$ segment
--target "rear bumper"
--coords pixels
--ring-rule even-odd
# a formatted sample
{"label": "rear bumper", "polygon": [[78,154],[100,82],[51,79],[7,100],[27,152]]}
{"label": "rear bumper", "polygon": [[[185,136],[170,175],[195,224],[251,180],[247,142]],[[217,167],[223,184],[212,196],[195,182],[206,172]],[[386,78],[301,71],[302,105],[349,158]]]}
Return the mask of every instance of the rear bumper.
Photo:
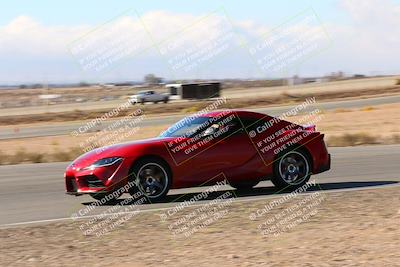
{"label": "rear bumper", "polygon": [[309,152],[312,159],[312,173],[315,174],[321,173],[330,170],[331,166],[331,156],[328,152],[326,145],[324,141],[324,136],[325,135],[321,134],[320,135],[314,138],[309,142],[305,144],[306,147]]}
{"label": "rear bumper", "polygon": [[332,155],[328,154],[328,159],[326,163],[320,165],[318,171],[317,169],[316,173],[320,173],[330,170],[331,166],[331,156]]}

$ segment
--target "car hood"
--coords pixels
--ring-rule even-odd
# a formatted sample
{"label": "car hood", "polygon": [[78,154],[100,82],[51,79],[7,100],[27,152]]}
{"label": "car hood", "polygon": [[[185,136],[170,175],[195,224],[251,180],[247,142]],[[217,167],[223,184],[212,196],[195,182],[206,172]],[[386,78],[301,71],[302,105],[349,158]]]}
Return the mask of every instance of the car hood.
{"label": "car hood", "polygon": [[116,157],[120,156],[122,157],[126,156],[126,151],[131,151],[136,148],[141,147],[149,146],[162,143],[163,142],[167,142],[176,139],[169,137],[158,137],[154,138],[134,141],[112,145],[99,148],[95,149],[84,154],[79,157],[72,162],[70,166],[72,166],[75,168],[81,168],[86,167],[90,165],[100,159],[111,157]]}

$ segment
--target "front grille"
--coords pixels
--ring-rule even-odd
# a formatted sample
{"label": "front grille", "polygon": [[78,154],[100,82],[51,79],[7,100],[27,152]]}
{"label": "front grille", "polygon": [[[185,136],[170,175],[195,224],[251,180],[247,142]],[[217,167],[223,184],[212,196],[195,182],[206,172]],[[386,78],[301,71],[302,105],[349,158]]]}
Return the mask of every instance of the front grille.
{"label": "front grille", "polygon": [[92,175],[86,175],[88,176],[84,176],[80,178],[84,180],[85,181],[86,181],[88,187],[104,187],[104,186],[103,182],[99,180],[96,176]]}

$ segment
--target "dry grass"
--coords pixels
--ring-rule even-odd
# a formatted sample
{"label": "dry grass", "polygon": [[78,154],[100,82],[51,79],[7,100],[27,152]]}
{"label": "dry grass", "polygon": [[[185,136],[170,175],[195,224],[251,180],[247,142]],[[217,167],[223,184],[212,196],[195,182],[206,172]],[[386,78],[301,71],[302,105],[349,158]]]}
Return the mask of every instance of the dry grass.
{"label": "dry grass", "polygon": [[9,159],[5,162],[11,164],[15,164],[27,162],[27,155],[26,150],[20,147],[13,155],[6,157],[6,159]]}
{"label": "dry grass", "polygon": [[377,137],[381,137],[386,140],[391,136],[395,134],[400,134],[400,127],[399,129],[400,121],[400,103],[390,104],[374,106],[374,109],[367,112],[359,109],[353,109],[348,112],[338,113],[327,110],[322,119],[317,124],[317,129],[327,135],[325,136],[342,136],[345,134],[353,134],[366,133],[369,135]]}
{"label": "dry grass", "polygon": [[395,144],[399,144],[400,142],[400,134],[395,134],[393,135],[392,136],[392,143]]}
{"label": "dry grass", "polygon": [[57,162],[72,161],[84,152],[78,148],[71,148],[65,151],[58,150],[52,153],[42,152],[27,152],[24,148],[20,148],[13,154],[6,154],[0,151],[0,165],[10,165],[26,163],[36,163],[53,162]]}
{"label": "dry grass", "polygon": [[186,114],[194,113],[200,111],[201,109],[202,108],[198,105],[193,105],[193,106],[186,108],[182,109],[181,112],[181,113]]}
{"label": "dry grass", "polygon": [[29,162],[30,163],[40,163],[49,161],[46,158],[47,154],[42,152],[31,152],[21,147],[13,154],[11,155],[2,155],[3,159],[0,162],[2,164],[17,164]]}
{"label": "dry grass", "polygon": [[34,163],[40,163],[45,162],[44,156],[46,155],[40,153],[36,153],[32,152],[34,153],[28,153],[27,156],[28,161]]}
{"label": "dry grass", "polygon": [[358,133],[354,134],[344,134],[340,136],[332,136],[328,138],[327,142],[328,146],[334,147],[355,146],[359,145],[378,144],[379,137],[378,139],[378,137],[370,135],[366,133]]}
{"label": "dry grass", "polygon": [[375,108],[371,106],[367,106],[369,107],[364,107],[360,110],[362,111],[366,111],[366,112],[374,110]]}
{"label": "dry grass", "polygon": [[75,154],[74,151],[70,150],[65,151],[63,150],[57,150],[56,152],[47,156],[48,158],[52,159],[57,162],[61,162],[70,161],[74,159],[82,153],[83,151],[80,152],[80,154]]}
{"label": "dry grass", "polygon": [[364,132],[352,134],[345,134],[337,136],[329,136],[327,142],[328,146],[332,147],[336,147],[357,146],[361,145],[384,144],[400,144],[400,134],[395,134],[387,136],[381,137],[383,136],[374,136]]}
{"label": "dry grass", "polygon": [[339,113],[350,112],[352,111],[350,109],[338,108],[339,109],[335,109],[335,113]]}
{"label": "dry grass", "polygon": [[1,165],[5,164],[6,160],[6,156],[1,150],[0,153],[0,165]]}

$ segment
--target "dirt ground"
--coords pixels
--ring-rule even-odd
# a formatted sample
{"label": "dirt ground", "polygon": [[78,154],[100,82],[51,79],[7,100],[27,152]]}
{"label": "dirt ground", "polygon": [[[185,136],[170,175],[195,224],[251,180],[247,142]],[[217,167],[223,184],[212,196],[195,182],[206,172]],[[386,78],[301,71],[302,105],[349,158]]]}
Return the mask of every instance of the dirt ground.
{"label": "dirt ground", "polygon": [[[320,120],[316,122],[317,130],[322,132],[329,138],[349,133],[354,134],[359,133],[369,135],[374,137],[378,143],[394,142],[393,136],[400,135],[400,104],[388,104],[370,107],[366,107],[359,109],[340,109],[329,111],[323,111],[322,115]],[[83,134],[77,137],[66,135],[47,137],[26,138],[13,140],[4,140],[0,141],[0,150],[5,154],[12,154],[23,148],[27,152],[32,152],[53,153],[62,150],[81,146],[79,144],[86,144],[90,137],[97,133],[90,134]],[[126,141],[144,139],[158,136],[164,130],[171,126],[166,124],[164,125],[145,127],[140,127],[138,131],[118,141]],[[291,120],[296,121],[300,117],[292,117]]]}
{"label": "dirt ground", "polygon": [[[267,213],[252,220],[251,216],[283,197],[242,202],[233,201],[230,205],[225,206],[227,213],[207,226],[186,237],[178,237],[170,230],[171,220],[176,223],[198,207],[188,207],[164,221],[160,221],[160,211],[137,214],[105,235],[97,236],[93,233],[85,236],[80,229],[83,220],[47,224],[36,226],[11,228],[0,230],[0,266],[7,266],[102,266],[132,267],[139,266],[331,266],[400,266],[400,253],[399,249],[400,235],[399,223],[400,217],[400,186],[370,190],[338,192],[317,191],[319,198],[310,198],[316,194],[299,195],[271,209]],[[258,226],[282,213],[290,210],[278,220],[282,223],[278,235],[263,235]],[[302,221],[289,227],[288,217],[307,206],[313,207],[307,211],[310,215]],[[320,199],[311,206],[305,199]],[[297,210],[292,209],[297,204]]]}

